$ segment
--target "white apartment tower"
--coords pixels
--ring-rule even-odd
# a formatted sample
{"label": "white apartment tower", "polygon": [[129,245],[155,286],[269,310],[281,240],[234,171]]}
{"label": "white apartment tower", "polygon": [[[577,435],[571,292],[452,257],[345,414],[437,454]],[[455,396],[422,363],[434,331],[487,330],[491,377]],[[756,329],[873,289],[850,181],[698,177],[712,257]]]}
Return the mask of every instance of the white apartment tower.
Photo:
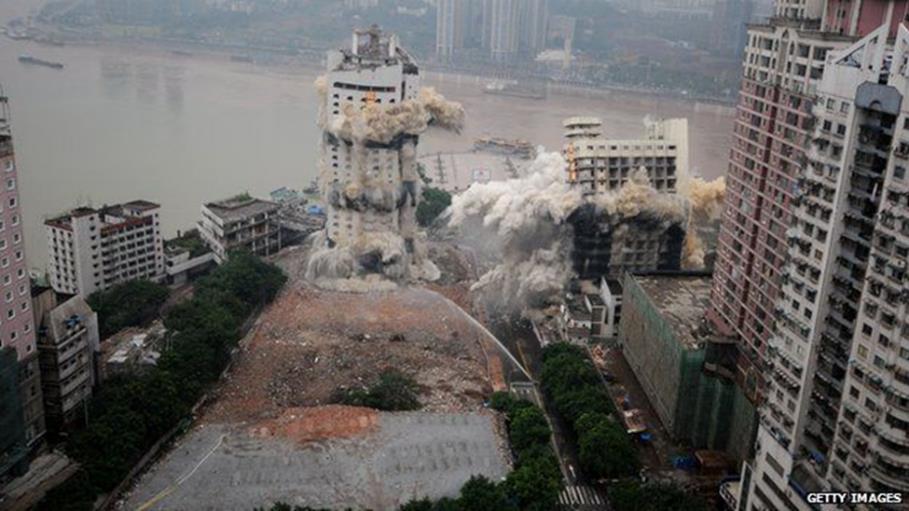
{"label": "white apartment tower", "polygon": [[782,273],[780,296],[774,315],[778,318],[769,343],[767,396],[761,411],[753,469],[746,465],[739,510],[816,509],[806,500],[807,493],[821,491],[909,492],[909,280],[906,269],[909,252],[909,117],[909,30],[900,25],[894,46],[887,43],[891,28],[889,21],[849,47],[829,52],[816,93],[814,129],[806,163],[795,186],[791,228],[787,233],[789,260]]}
{"label": "white apartment tower", "polygon": [[132,280],[146,279],[158,282],[164,275],[163,241],[160,230],[159,205],[143,200],[135,201],[97,209],[86,207],[77,208],[66,214],[45,221],[48,246],[48,269],[51,286],[60,293],[87,297],[95,291],[106,289],[116,284]]}
{"label": "white apartment tower", "polygon": [[382,273],[391,267],[406,268],[413,252],[417,228],[415,215],[420,181],[416,161],[416,150],[420,136],[401,127],[361,132],[336,128],[362,116],[390,120],[405,114],[406,106],[417,103],[420,85],[419,69],[409,54],[398,45],[397,37],[374,28],[354,31],[352,48],[329,53],[321,126],[325,129],[322,144],[320,183],[327,207],[326,240],[327,249],[348,249],[359,268]]}
{"label": "white apartment tower", "polygon": [[563,152],[568,163],[568,182],[581,188],[587,194],[604,193],[617,190],[626,182],[633,173],[642,167],[646,169],[652,186],[660,192],[675,193],[680,176],[687,176],[689,156],[688,127],[687,119],[645,120],[643,137],[635,139],[609,139],[602,136],[602,121],[595,117],[573,117],[564,121],[566,143]]}

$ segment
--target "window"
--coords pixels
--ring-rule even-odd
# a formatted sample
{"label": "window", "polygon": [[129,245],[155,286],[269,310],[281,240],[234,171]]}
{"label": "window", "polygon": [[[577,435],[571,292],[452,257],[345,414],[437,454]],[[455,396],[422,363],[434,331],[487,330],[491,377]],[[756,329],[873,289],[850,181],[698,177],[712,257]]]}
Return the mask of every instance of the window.
{"label": "window", "polygon": [[10,172],[14,170],[15,166],[12,160],[7,160],[5,163],[5,170],[6,172]]}
{"label": "window", "polygon": [[15,313],[16,314],[14,309],[8,309],[7,314],[8,319],[12,319],[15,317]]}
{"label": "window", "polygon": [[15,257],[17,261],[21,261],[23,258],[23,252],[20,250],[15,252]]}
{"label": "window", "polygon": [[13,294],[11,291],[7,291],[5,294],[5,301],[7,302],[11,302],[13,299]]}
{"label": "window", "polygon": [[17,203],[17,198],[14,196],[9,198],[9,207],[13,208],[16,207]]}
{"label": "window", "polygon": [[18,215],[13,215],[11,219],[12,225],[17,226],[15,225],[19,225],[20,220]]}

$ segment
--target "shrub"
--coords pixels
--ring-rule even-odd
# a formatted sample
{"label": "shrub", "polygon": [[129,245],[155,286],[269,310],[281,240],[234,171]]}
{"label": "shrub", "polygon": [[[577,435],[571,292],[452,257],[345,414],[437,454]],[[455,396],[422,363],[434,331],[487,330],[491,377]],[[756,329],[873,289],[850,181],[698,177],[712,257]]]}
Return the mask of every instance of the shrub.
{"label": "shrub", "polygon": [[382,372],[376,382],[365,390],[350,390],[341,392],[335,399],[339,403],[352,406],[361,406],[386,411],[406,411],[419,409],[421,405],[418,398],[419,390],[417,383],[411,378],[393,369],[389,369]]}
{"label": "shrub", "polygon": [[423,190],[421,202],[417,205],[416,216],[419,224],[423,227],[428,227],[452,204],[452,195],[442,189],[428,187]]}

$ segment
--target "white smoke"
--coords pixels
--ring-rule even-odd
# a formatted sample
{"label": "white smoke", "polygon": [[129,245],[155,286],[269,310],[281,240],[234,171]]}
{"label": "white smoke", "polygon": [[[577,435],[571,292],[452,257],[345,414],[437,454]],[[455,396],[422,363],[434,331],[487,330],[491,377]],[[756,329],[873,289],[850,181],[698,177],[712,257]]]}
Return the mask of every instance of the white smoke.
{"label": "white smoke", "polygon": [[539,307],[556,300],[575,275],[572,265],[573,230],[568,221],[570,216],[582,206],[593,205],[604,228],[612,229],[617,242],[632,234],[632,228],[622,221],[634,218],[646,219],[649,223],[663,226],[688,224],[689,204],[684,196],[661,193],[651,186],[645,169],[638,169],[620,189],[585,197],[579,188],[567,184],[567,164],[560,154],[541,152],[524,175],[516,179],[474,185],[454,199],[449,211],[449,225],[459,228],[467,241],[472,240],[487,251],[498,252],[500,263],[483,275],[474,287],[503,305],[522,311],[526,306]]}

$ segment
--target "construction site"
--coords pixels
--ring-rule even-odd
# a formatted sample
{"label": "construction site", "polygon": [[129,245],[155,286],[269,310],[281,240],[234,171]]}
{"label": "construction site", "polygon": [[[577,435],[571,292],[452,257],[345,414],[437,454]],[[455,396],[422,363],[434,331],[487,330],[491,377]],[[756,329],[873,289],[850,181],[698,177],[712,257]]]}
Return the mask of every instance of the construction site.
{"label": "construction site", "polygon": [[[281,253],[275,261],[291,278],[279,297],[265,309],[241,344],[229,373],[212,395],[191,429],[138,483],[125,500],[127,509],[250,509],[275,502],[344,509],[393,509],[412,498],[453,496],[472,475],[484,475],[496,481],[507,474],[512,464],[502,418],[483,404],[493,391],[506,389],[506,380],[518,371],[491,335],[461,307],[470,307],[469,288],[473,271],[466,257],[451,246],[436,244],[432,251],[444,270],[441,278],[429,288],[403,287],[390,291],[350,293],[318,289],[304,278],[308,249],[296,246]],[[363,387],[386,369],[395,369],[414,379],[419,388],[420,411],[386,413],[367,408],[337,405],[333,401],[339,390]]]}

